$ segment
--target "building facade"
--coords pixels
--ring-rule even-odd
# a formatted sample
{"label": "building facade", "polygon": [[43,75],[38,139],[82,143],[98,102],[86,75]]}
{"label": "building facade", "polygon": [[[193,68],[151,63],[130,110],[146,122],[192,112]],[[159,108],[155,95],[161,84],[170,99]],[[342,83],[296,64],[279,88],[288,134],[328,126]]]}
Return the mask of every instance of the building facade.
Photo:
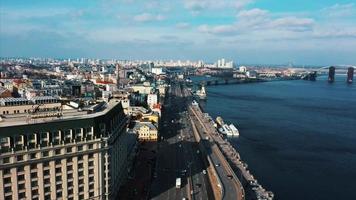
{"label": "building facade", "polygon": [[32,199],[57,199],[79,200],[88,199],[115,199],[120,186],[124,181],[127,174],[127,167],[128,149],[126,145],[130,137],[126,132],[127,118],[123,111],[121,104],[117,102],[110,102],[105,110],[96,113],[71,116],[64,114],[62,118],[48,121],[21,121],[19,117],[15,122],[7,118],[0,122],[0,199],[9,200]]}

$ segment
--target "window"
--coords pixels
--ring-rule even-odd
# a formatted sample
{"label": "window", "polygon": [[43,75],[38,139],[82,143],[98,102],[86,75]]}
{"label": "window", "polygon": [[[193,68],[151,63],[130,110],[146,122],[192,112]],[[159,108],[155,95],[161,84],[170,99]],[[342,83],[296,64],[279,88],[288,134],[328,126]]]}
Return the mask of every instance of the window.
{"label": "window", "polygon": [[17,155],[17,161],[23,161],[23,155],[19,155],[18,157]]}
{"label": "window", "polygon": [[10,158],[9,157],[5,157],[4,159],[3,157],[3,163],[5,164],[10,163]]}
{"label": "window", "polygon": [[46,178],[48,179],[44,179],[44,184],[50,184],[50,178]]}
{"label": "window", "polygon": [[3,174],[6,175],[11,173],[9,168],[7,168],[3,170]]}
{"label": "window", "polygon": [[37,164],[31,164],[30,167],[31,170],[36,169],[37,169]]}
{"label": "window", "polygon": [[73,186],[73,182],[71,181],[72,182],[68,182],[67,185],[68,187],[72,187]]}
{"label": "window", "polygon": [[92,184],[89,185],[89,190],[93,190],[94,189],[94,185]]}
{"label": "window", "polygon": [[48,157],[49,156],[49,152],[48,151],[44,151],[43,153],[42,151],[42,156],[44,157]]}
{"label": "window", "polygon": [[55,171],[57,173],[61,173],[61,168],[56,168]]}
{"label": "window", "polygon": [[88,147],[88,149],[93,149],[93,144],[89,144]]}
{"label": "window", "polygon": [[31,187],[35,187],[38,186],[38,182],[36,181],[32,181],[31,183]]}
{"label": "window", "polygon": [[50,187],[45,187],[44,190],[45,193],[50,192]]}
{"label": "window", "polygon": [[94,154],[92,153],[90,153],[89,156],[89,158],[93,158]]}
{"label": "window", "polygon": [[78,176],[83,176],[83,171],[79,171],[78,174]]}
{"label": "window", "polygon": [[82,161],[83,160],[83,156],[81,155],[79,156],[78,157],[78,161]]}
{"label": "window", "polygon": [[7,186],[9,187],[5,187],[4,190],[5,193],[9,193],[13,190],[11,190],[11,186]]}
{"label": "window", "polygon": [[61,190],[62,189],[62,185],[61,184],[57,184],[59,185],[56,185],[56,190]]}
{"label": "window", "polygon": [[33,191],[32,189],[32,195],[38,195],[38,189],[34,189]]}
{"label": "window", "polygon": [[61,176],[56,176],[55,180],[57,181],[55,182],[58,182],[62,180]]}
{"label": "window", "polygon": [[72,147],[69,147],[66,149],[67,153],[71,153],[72,151]]}
{"label": "window", "polygon": [[55,164],[57,165],[61,164],[61,160],[59,159],[60,160],[55,160]]}
{"label": "window", "polygon": [[83,167],[83,163],[79,163],[78,165],[78,169],[82,169]]}
{"label": "window", "polygon": [[94,161],[89,161],[88,165],[90,166],[94,166]]}
{"label": "window", "polygon": [[24,171],[24,167],[23,166],[21,167],[17,167],[17,172],[23,172]]}
{"label": "window", "polygon": [[94,174],[94,169],[89,169],[89,174]]}
{"label": "window", "polygon": [[46,176],[50,175],[50,170],[48,169],[43,171],[44,176]]}
{"label": "window", "polygon": [[67,171],[71,171],[73,168],[72,166],[67,166]]}
{"label": "window", "polygon": [[37,172],[32,172],[31,174],[31,178],[37,178]]}
{"label": "window", "polygon": [[89,183],[93,183],[94,181],[94,177],[89,177]]}
{"label": "window", "polygon": [[18,197],[20,198],[18,199],[22,199],[25,198],[25,192],[21,192],[23,193],[19,193]]}
{"label": "window", "polygon": [[84,180],[83,179],[79,179],[78,183],[79,185],[84,183]]}
{"label": "window", "polygon": [[55,155],[60,155],[61,153],[61,149],[56,149],[55,151]]}
{"label": "window", "polygon": [[77,147],[78,149],[78,151],[82,151],[83,150],[83,146],[81,145]]}
{"label": "window", "polygon": [[30,155],[30,159],[36,159],[36,153],[31,153]]}
{"label": "window", "polygon": [[43,162],[43,167],[49,167],[49,163],[50,162],[47,161]]}
{"label": "window", "polygon": [[74,194],[73,193],[73,189],[69,189],[68,191],[68,195]]}
{"label": "window", "polygon": [[90,198],[93,198],[94,196],[94,192],[90,192],[89,195]]}
{"label": "window", "polygon": [[67,177],[68,179],[72,179],[73,178],[73,174],[68,174]]}
{"label": "window", "polygon": [[63,197],[62,196],[62,192],[57,192],[56,194],[57,198]]}
{"label": "window", "polygon": [[18,187],[19,190],[25,189],[25,184],[19,184]]}
{"label": "window", "polygon": [[18,177],[18,181],[21,181],[25,179],[24,175],[19,175]]}

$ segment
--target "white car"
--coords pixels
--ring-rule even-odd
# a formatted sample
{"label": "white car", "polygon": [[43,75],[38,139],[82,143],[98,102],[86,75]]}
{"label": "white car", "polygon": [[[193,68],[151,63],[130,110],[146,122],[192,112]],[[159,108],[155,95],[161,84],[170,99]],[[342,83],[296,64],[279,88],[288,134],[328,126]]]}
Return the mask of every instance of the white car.
{"label": "white car", "polygon": [[203,174],[206,174],[207,173],[206,170],[203,170]]}

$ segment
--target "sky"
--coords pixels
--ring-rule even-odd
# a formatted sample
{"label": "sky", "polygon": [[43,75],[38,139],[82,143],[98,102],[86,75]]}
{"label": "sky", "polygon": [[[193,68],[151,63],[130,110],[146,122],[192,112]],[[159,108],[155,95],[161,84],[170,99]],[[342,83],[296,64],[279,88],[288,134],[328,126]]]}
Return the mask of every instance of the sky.
{"label": "sky", "polygon": [[14,57],[97,58],[134,59],[155,60],[160,59],[203,60],[207,62],[213,62],[220,58],[232,59],[239,64],[284,64],[321,65],[356,64],[356,0],[211,0],[55,0],[0,0],[0,57]]}

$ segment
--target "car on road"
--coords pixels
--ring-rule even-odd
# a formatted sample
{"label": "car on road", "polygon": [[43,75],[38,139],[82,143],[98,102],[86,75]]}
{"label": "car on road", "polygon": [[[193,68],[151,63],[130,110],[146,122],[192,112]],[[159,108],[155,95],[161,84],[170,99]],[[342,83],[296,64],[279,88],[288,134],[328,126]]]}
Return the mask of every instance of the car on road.
{"label": "car on road", "polygon": [[201,171],[204,173],[202,174],[206,174],[207,173],[206,170]]}
{"label": "car on road", "polygon": [[219,167],[220,165],[220,163],[215,164],[216,167]]}
{"label": "car on road", "polygon": [[228,179],[232,179],[234,177],[231,175],[227,175]]}

